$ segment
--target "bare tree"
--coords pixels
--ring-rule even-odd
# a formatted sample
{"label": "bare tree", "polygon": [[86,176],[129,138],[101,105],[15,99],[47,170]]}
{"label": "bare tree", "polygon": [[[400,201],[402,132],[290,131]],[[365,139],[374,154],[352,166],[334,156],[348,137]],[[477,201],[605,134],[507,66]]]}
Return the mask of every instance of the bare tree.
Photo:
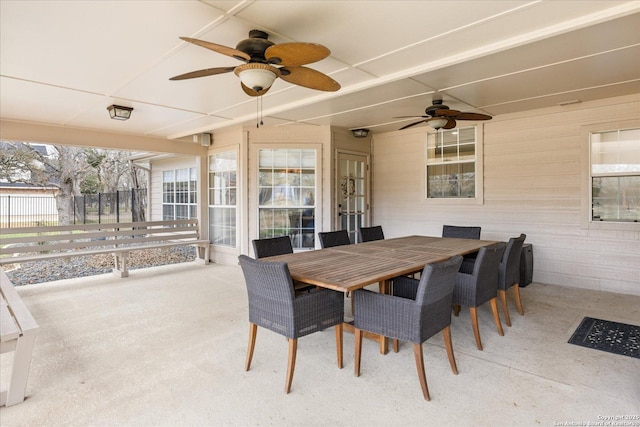
{"label": "bare tree", "polygon": [[80,184],[88,172],[90,167],[81,148],[75,147],[54,145],[51,152],[41,146],[32,145],[18,142],[5,142],[0,152],[0,178],[6,182],[22,182],[49,188],[54,188],[58,190],[55,194],[59,224],[66,225],[71,223],[71,217],[73,197],[80,195]]}
{"label": "bare tree", "polygon": [[[136,191],[132,193],[132,199],[131,203],[132,219],[133,222],[142,222],[146,220],[145,207],[145,199],[141,198],[140,192]],[[137,190],[146,188],[146,184],[144,181],[147,171],[141,166],[129,161],[130,172],[131,188]]]}
{"label": "bare tree", "polygon": [[119,151],[95,149],[85,149],[85,155],[89,164],[93,167],[92,175],[94,175],[97,182],[97,192],[104,194],[106,202],[103,207],[109,207],[109,214],[115,213],[116,203],[115,196],[118,190],[125,188],[131,188],[130,177],[130,166],[128,160],[131,152],[123,151]]}
{"label": "bare tree", "polygon": [[[35,144],[7,141],[0,141],[0,181],[25,183],[58,190],[54,192],[60,225],[71,224],[73,211],[83,222],[85,213],[84,206],[73,206],[73,200],[83,200],[82,194],[103,193],[106,201],[100,208],[109,207],[109,213],[114,213],[117,205],[115,194],[122,189],[144,189],[147,170],[129,161],[130,152],[54,145]],[[139,196],[139,192],[134,192],[131,208],[134,221],[145,221],[145,199]]]}

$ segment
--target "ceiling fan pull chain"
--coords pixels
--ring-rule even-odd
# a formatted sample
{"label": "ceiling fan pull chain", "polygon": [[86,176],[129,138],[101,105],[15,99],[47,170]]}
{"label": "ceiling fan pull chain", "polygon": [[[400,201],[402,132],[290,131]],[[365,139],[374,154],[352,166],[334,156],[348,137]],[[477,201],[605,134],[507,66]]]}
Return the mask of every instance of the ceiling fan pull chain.
{"label": "ceiling fan pull chain", "polygon": [[256,128],[259,128],[260,126],[264,125],[262,118],[263,118],[262,113],[262,97],[263,96],[260,95],[256,96]]}
{"label": "ceiling fan pull chain", "polygon": [[264,125],[263,120],[263,100],[261,95],[257,98],[259,98],[260,108],[260,124],[261,126]]}

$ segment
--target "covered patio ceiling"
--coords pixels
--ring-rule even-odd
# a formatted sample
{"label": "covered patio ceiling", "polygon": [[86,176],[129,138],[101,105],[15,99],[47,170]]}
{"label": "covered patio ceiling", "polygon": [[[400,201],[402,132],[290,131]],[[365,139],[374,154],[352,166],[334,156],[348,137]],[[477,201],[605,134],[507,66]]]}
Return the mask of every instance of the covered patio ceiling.
{"label": "covered patio ceiling", "polygon": [[[322,92],[292,85],[278,78],[262,102],[265,126],[286,126],[299,123],[334,126],[347,129],[368,128],[374,133],[396,130],[414,120],[393,117],[423,114],[436,91],[452,109],[496,115],[640,92],[640,1],[171,1],[46,1],[0,1],[0,119],[175,139],[237,125],[256,127],[256,100],[242,92],[238,78],[232,73],[181,81],[169,81],[171,76],[206,68],[241,65],[240,61],[179,40],[182,35],[233,47],[253,29],[266,31],[273,42],[315,42],[329,47],[331,56],[308,66],[329,75],[343,86],[338,92]],[[134,107],[132,118],[125,122],[110,120],[106,107],[112,104]]]}

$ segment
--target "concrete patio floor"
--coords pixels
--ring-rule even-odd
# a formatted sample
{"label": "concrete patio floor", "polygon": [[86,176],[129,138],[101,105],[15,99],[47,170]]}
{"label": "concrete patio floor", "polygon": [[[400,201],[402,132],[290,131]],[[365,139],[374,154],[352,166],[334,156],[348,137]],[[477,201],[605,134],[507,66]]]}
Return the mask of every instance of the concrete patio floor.
{"label": "concrete patio floor", "polygon": [[[345,333],[344,369],[336,368],[334,329],[301,338],[291,394],[283,393],[288,348],[284,337],[259,329],[251,371],[244,371],[248,330],[246,293],[241,270],[236,266],[184,264],[134,270],[126,280],[107,275],[51,282],[17,289],[41,328],[36,342],[27,389],[27,398],[22,404],[0,409],[1,426],[81,426],[92,425],[177,426],[333,425],[346,426],[438,425],[467,426],[551,426],[555,423],[598,423],[608,417],[640,414],[640,360],[568,344],[568,340],[584,316],[636,324],[640,321],[640,297],[561,287],[534,283],[521,290],[526,316],[519,316],[511,299],[512,328],[504,326],[505,336],[498,336],[488,305],[478,309],[484,352],[476,349],[467,309],[452,321],[452,338],[460,375],[452,375],[440,333],[424,344],[426,374],[432,400],[424,402],[417,377],[411,344],[402,342],[399,353],[379,354],[376,342],[364,340],[361,377],[353,376],[353,335]],[[1,372],[4,383],[11,364],[10,354],[3,354]]]}

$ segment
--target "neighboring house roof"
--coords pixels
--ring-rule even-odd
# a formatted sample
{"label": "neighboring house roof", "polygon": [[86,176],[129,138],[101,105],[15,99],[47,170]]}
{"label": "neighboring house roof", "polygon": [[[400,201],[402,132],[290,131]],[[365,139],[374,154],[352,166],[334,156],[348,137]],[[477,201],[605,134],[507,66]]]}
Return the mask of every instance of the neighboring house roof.
{"label": "neighboring house roof", "polygon": [[0,188],[3,189],[46,189],[57,190],[57,188],[52,186],[43,186],[27,183],[23,183],[15,182],[17,183],[1,182],[0,180]]}

